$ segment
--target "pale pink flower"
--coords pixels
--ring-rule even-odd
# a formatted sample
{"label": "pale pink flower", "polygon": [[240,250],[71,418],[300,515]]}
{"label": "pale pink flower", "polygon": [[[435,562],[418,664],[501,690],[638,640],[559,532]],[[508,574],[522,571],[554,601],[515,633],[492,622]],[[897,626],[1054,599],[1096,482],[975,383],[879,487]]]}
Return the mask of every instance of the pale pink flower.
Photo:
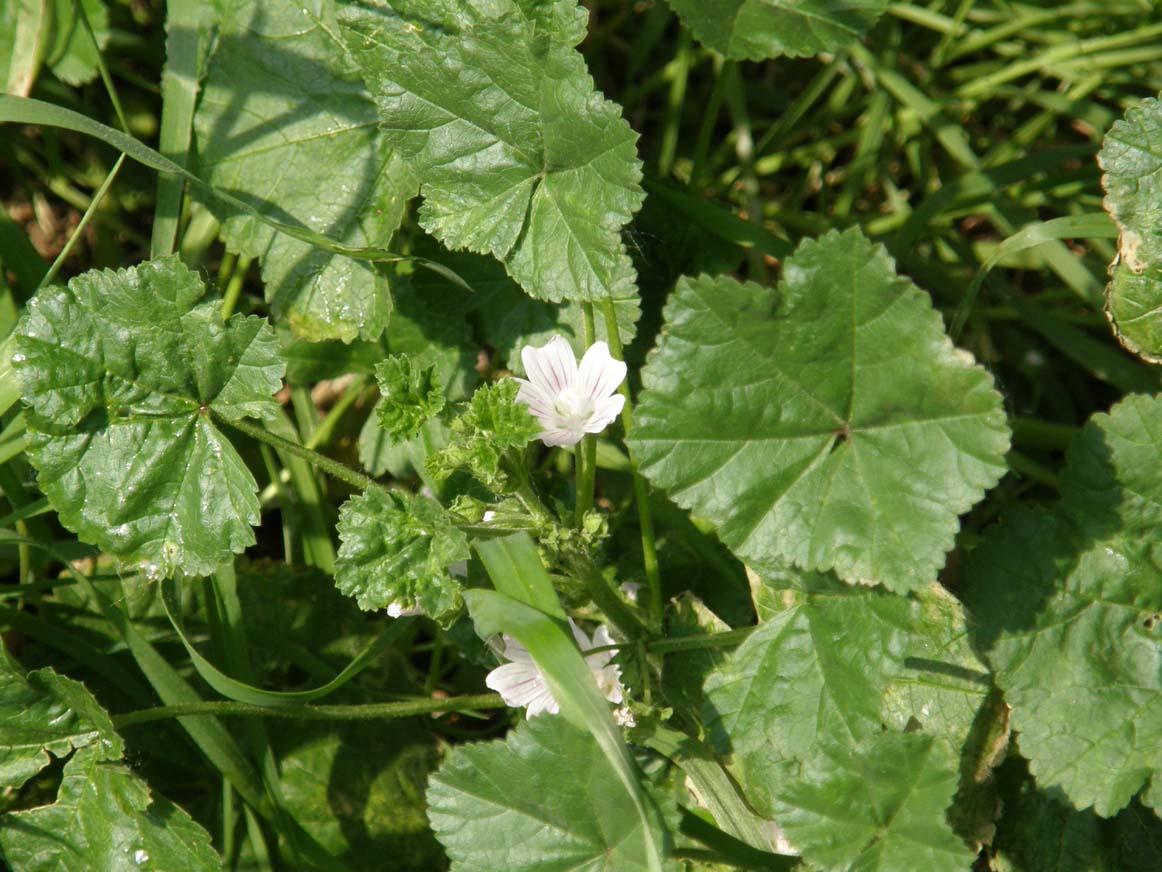
{"label": "pale pink flower", "polygon": [[[491,689],[499,693],[506,704],[512,707],[526,707],[526,719],[545,713],[559,714],[559,704],[554,698],[543,675],[526,648],[509,635],[503,635],[503,655],[509,662],[494,669],[486,676],[485,683]],[[616,652],[611,650],[588,654],[589,650],[615,644],[606,627],[602,625],[589,637],[569,618],[569,623],[576,641],[603,695],[608,700],[619,705],[624,702],[624,689],[620,680],[620,668],[611,662]]]}
{"label": "pale pink flower", "polygon": [[627,373],[626,363],[613,359],[605,342],[596,342],[586,351],[579,366],[569,343],[558,335],[542,347],[527,346],[522,350],[521,357],[528,379],[516,379],[520,384],[516,402],[525,403],[544,428],[539,437],[544,444],[552,446],[568,446],[577,444],[586,433],[599,433],[621,413],[625,398],[616,392]]}

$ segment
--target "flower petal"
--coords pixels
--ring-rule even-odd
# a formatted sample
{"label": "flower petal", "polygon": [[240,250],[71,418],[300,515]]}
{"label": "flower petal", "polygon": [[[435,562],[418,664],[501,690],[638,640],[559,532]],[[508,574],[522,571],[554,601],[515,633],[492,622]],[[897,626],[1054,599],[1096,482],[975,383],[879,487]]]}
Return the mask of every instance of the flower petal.
{"label": "flower petal", "polygon": [[627,374],[627,367],[625,363],[612,358],[607,345],[604,341],[598,341],[588,348],[581,361],[577,377],[579,387],[582,394],[597,400],[613,395]]}
{"label": "flower petal", "polygon": [[557,712],[557,705],[540,672],[533,663],[506,663],[489,672],[485,680],[486,686],[500,694],[506,705],[513,707],[529,706],[529,717],[544,711]]}
{"label": "flower petal", "polygon": [[543,423],[548,423],[549,419],[555,417],[554,407],[557,396],[548,394],[543,388],[524,379],[516,379],[520,386],[515,399],[516,402],[524,404],[529,407],[531,413]]}
{"label": "flower petal", "polygon": [[585,422],[585,431],[591,433],[598,433],[605,429],[621,412],[624,406],[625,398],[619,394],[609,397],[603,398],[597,401],[594,411]]}
{"label": "flower petal", "polygon": [[577,444],[582,438],[585,431],[581,428],[568,428],[552,427],[539,434],[542,443],[548,446],[560,446],[565,447]]}
{"label": "flower petal", "polygon": [[527,346],[522,349],[521,357],[529,382],[541,389],[546,395],[555,397],[562,391],[574,385],[577,378],[577,363],[572,349],[567,340],[558,335],[544,346],[538,347]]}

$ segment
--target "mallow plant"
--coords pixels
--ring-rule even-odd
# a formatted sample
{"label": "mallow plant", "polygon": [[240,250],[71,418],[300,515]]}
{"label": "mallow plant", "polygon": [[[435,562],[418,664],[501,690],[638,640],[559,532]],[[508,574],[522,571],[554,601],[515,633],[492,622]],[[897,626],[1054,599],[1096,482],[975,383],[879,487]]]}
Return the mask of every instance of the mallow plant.
{"label": "mallow plant", "polygon": [[[935,244],[917,268],[917,223],[799,222],[787,240],[764,224],[739,84],[762,59],[824,57],[878,81],[961,162],[969,182],[930,195],[946,205],[997,179],[917,87],[873,58],[887,2],[671,0],[650,18],[654,43],[668,33],[719,71],[683,187],[643,172],[636,133],[616,101],[598,90],[581,50],[591,19],[578,0],[222,0],[169,4],[159,148],[57,101],[0,95],[3,130],[66,131],[109,145],[127,159],[157,172],[159,188],[149,258],[55,280],[63,259],[39,279],[2,349],[4,545],[19,575],[2,589],[7,651],[0,659],[0,850],[12,870],[407,869],[526,872],[748,869],[864,872],[1158,868],[1162,709],[1162,404],[1149,362],[1162,359],[1162,107],[1146,98],[1111,125],[1099,156],[1107,208],[1036,222],[997,245],[951,312],[930,297],[958,243]],[[1064,320],[1032,320],[1063,355],[1104,360],[1109,402],[1077,429],[1019,422],[982,349],[954,343],[994,302],[1010,320],[1034,304],[1006,291],[989,269],[1049,243],[1114,238],[1104,345]],[[720,107],[729,106],[746,216],[688,190],[710,175]],[[81,0],[90,42],[54,60],[79,81],[104,73],[101,2]],[[1031,431],[1067,450],[1059,470],[1012,450]],[[227,251],[217,275],[186,241],[207,225]],[[964,28],[970,2],[954,18],[902,3],[896,17]],[[787,108],[793,125],[839,72]],[[661,233],[676,241],[664,256],[643,253]]]}

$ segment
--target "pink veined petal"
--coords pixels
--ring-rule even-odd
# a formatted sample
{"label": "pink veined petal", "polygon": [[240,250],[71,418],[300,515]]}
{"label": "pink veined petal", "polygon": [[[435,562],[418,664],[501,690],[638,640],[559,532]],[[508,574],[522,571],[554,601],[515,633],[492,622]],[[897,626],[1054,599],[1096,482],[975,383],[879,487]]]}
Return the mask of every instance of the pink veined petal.
{"label": "pink veined petal", "polygon": [[[602,624],[595,630],[589,648],[600,648],[616,644],[606,626]],[[587,654],[586,657],[589,662],[604,668],[615,655],[615,651],[609,650],[593,654]]]}
{"label": "pink veined petal", "polygon": [[597,433],[605,429],[622,411],[625,399],[621,394],[616,395],[598,400],[594,410],[586,422],[585,427],[586,432]]}
{"label": "pink veined petal", "polygon": [[526,346],[522,349],[521,356],[529,381],[549,396],[555,397],[563,390],[575,383],[577,375],[577,362],[571,347],[566,339],[558,335],[543,347]]}
{"label": "pink veined petal", "polygon": [[546,686],[543,692],[530,701],[526,709],[526,719],[530,719],[543,713],[555,714],[559,713],[559,706]]}
{"label": "pink veined petal", "polygon": [[543,708],[546,700],[556,705],[540,671],[532,663],[506,663],[489,672],[485,680],[486,686],[499,693],[506,704],[512,707],[531,706],[534,702]]}
{"label": "pink veined petal", "polygon": [[558,427],[552,427],[542,432],[539,437],[543,443],[548,446],[560,446],[565,447],[575,445],[580,441],[584,434],[583,429],[565,429]]}
{"label": "pink veined petal", "polygon": [[570,627],[575,641],[583,654],[593,647],[593,643],[583,630],[578,627],[574,620],[570,617],[568,621]]}
{"label": "pink veined petal", "polygon": [[595,400],[610,396],[615,392],[627,373],[626,363],[613,359],[605,341],[597,341],[585,353],[581,361],[578,372],[578,383],[583,394]]}
{"label": "pink veined petal", "polygon": [[554,406],[556,397],[548,395],[540,386],[523,379],[516,379],[520,386],[516,398],[516,402],[522,403],[528,406],[533,415],[544,424],[549,424],[555,416]]}
{"label": "pink veined petal", "polygon": [[504,634],[502,637],[504,645],[503,650],[503,655],[506,660],[519,663],[533,663],[533,658],[529,651],[513,637]]}

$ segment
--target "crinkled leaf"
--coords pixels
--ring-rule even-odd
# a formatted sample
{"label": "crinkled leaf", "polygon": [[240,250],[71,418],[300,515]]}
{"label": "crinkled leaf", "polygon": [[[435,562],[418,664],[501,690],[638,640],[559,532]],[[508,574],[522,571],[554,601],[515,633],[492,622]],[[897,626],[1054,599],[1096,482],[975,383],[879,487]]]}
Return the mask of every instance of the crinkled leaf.
{"label": "crinkled leaf", "polygon": [[645,475],[680,504],[717,525],[721,539],[746,561],[787,560],[810,570],[834,569],[843,580],[906,591],[933,580],[958,530],[958,514],[970,508],[1004,473],[1009,436],[1001,401],[989,374],[949,341],[927,295],[896,273],[891,258],[856,230],[804,242],[785,264],[782,282],[773,290],[723,277],[682,279],[666,308],[664,333],[642,374],[643,390],[629,442]]}
{"label": "crinkled leaf", "polygon": [[59,675],[50,669],[42,669],[23,674],[5,652],[0,651],[0,789],[16,789],[50,763],[49,753],[58,758],[66,758],[73,750],[93,746],[101,759],[118,760],[123,752],[123,745],[106,713],[81,684]]}
{"label": "crinkled leaf", "polygon": [[445,618],[461,606],[461,585],[449,572],[450,565],[470,557],[466,536],[454,526],[443,509],[433,500],[375,488],[350,499],[341,507],[338,528],[341,543],[336,564],[336,584],[343,593],[354,598],[364,610],[383,609],[394,602],[404,609],[419,608],[432,618]]}
{"label": "crinkled leaf", "polygon": [[748,0],[668,0],[683,22],[701,42],[725,56],[737,59],[761,60],[782,55],[797,57],[833,51],[865,35],[888,7],[886,0]]}
{"label": "crinkled leaf", "polygon": [[541,433],[541,425],[530,413],[527,406],[514,402],[519,386],[512,378],[480,387],[474,394],[468,409],[452,423],[452,437],[449,445],[428,458],[427,469],[442,480],[458,469],[467,469],[487,487],[498,493],[507,492],[511,487],[510,477],[501,467],[501,460],[508,449],[522,448]]}
{"label": "crinkled leaf", "polygon": [[639,852],[643,840],[640,815],[599,746],[588,733],[559,716],[544,716],[520,723],[504,741],[459,745],[432,777],[428,791],[429,817],[434,831],[452,859],[455,872],[572,872],[631,872],[652,868]]}
{"label": "crinkled leaf", "polygon": [[996,679],[1012,709],[1013,725],[1033,774],[1043,788],[1060,788],[1079,809],[1092,805],[1106,817],[1121,809],[1162,767],[1162,679],[1157,666],[1162,627],[1162,553],[1157,538],[1162,491],[1162,446],[1155,439],[1162,426],[1162,400],[1132,396],[1105,415],[1095,416],[1075,442],[1063,481],[1064,499],[1057,509],[1015,512],[994,528],[974,553],[967,596],[978,621],[976,637],[997,672]]}
{"label": "crinkled leaf", "polygon": [[31,301],[17,329],[14,364],[22,383],[30,430],[29,457],[39,470],[38,483],[68,528],[122,560],[144,566],[152,577],[180,571],[204,575],[255,541],[251,525],[260,521],[255,482],[246,466],[211,418],[270,417],[278,407],[271,395],[280,387],[283,368],[273,331],[262,318],[235,316],[223,325],[218,300],[206,297],[203,282],[174,256],[120,271],[92,271],[70,281],[68,288],[48,287]]}
{"label": "crinkled leaf", "polygon": [[869,738],[854,749],[825,742],[806,763],[799,777],[780,785],[775,814],[790,841],[814,867],[827,872],[896,872],[900,870],[923,870],[927,872],[964,872],[972,866],[974,855],[952,831],[944,815],[957,787],[956,756],[946,742],[926,735],[888,732]]}
{"label": "crinkled leaf", "polygon": [[26,811],[10,812],[0,818],[0,849],[11,868],[27,872],[58,872],[62,870],[130,870],[144,868],[205,872],[222,869],[221,859],[211,845],[209,834],[178,807],[160,796],[152,796],[148,786],[122,763],[108,761],[96,745],[79,749],[65,766],[63,779],[55,803]]}
{"label": "crinkled leaf", "polygon": [[[201,169],[208,181],[282,220],[292,220],[349,245],[386,247],[401,220],[408,199],[415,194],[415,181],[378,130],[376,113],[336,28],[334,0],[277,0],[256,4],[242,0],[221,0],[220,34],[195,119]],[[387,277],[380,265],[323,251],[278,232],[245,213],[225,214],[222,232],[230,249],[259,258],[273,316],[287,319],[295,333],[313,340],[375,338],[385,329],[392,306]]]}
{"label": "crinkled leaf", "polygon": [[349,7],[342,20],[347,39],[380,110],[386,139],[408,160],[422,184],[421,224],[449,247],[494,255],[531,296],[555,301],[616,299],[634,295],[634,272],[619,233],[642,202],[635,134],[621,116],[620,108],[597,93],[576,45],[585,37],[587,14],[574,0],[379,0]]}
{"label": "crinkled leaf", "polygon": [[1162,303],[1162,192],[1162,106],[1157,99],[1147,99],[1130,109],[1107,133],[1098,160],[1105,173],[1102,180],[1106,193],[1104,205],[1119,227],[1119,259],[1111,270],[1111,280],[1106,290],[1106,311],[1119,339],[1127,348],[1154,363],[1162,362],[1162,328],[1158,313]]}
{"label": "crinkled leaf", "polygon": [[828,576],[808,575],[794,589],[774,578],[767,586],[768,609],[760,608],[764,622],[707,677],[705,719],[711,739],[720,752],[733,754],[737,773],[747,795],[760,811],[772,812],[771,798],[785,772],[792,772],[822,743],[849,749],[886,727],[899,730],[917,724],[926,731],[963,742],[988,689],[987,672],[968,645],[963,614],[958,602],[935,584],[906,598],[873,588],[849,587]]}
{"label": "crinkled leaf", "polygon": [[434,365],[420,366],[406,356],[389,356],[376,366],[376,377],[383,400],[377,407],[377,421],[393,441],[402,441],[418,435],[424,424],[443,409],[445,402],[443,387],[438,382]]}
{"label": "crinkled leaf", "polygon": [[75,0],[50,0],[51,25],[44,48],[44,61],[61,81],[74,86],[83,84],[98,76],[98,60],[110,37],[108,13],[102,0],[80,0],[80,6],[87,18],[93,33],[92,37],[78,14]]}

